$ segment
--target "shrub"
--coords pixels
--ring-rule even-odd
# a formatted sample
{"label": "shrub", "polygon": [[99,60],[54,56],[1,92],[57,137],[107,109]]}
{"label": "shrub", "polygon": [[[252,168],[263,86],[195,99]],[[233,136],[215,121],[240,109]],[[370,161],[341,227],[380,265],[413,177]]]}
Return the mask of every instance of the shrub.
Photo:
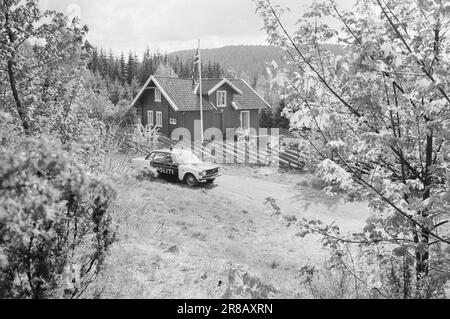
{"label": "shrub", "polygon": [[278,291],[272,286],[264,283],[257,275],[250,270],[248,266],[240,265],[231,265],[228,277],[228,287],[223,297],[225,299],[241,298],[262,299],[269,299],[273,298]]}
{"label": "shrub", "polygon": [[432,275],[419,285],[415,284],[413,266],[415,260],[411,257],[400,258],[392,256],[376,256],[363,250],[359,252],[347,250],[331,254],[330,259],[321,267],[304,266],[299,272],[302,286],[307,288],[310,295],[315,299],[417,299],[421,298],[432,299],[444,299],[448,297],[445,289],[449,274],[437,273]]}
{"label": "shrub", "polygon": [[106,182],[87,173],[74,157],[63,150],[59,143],[48,137],[28,138],[16,148],[0,149],[0,298],[73,298],[80,297],[101,269],[104,258],[115,238],[108,212],[109,203],[116,196],[113,188]]}

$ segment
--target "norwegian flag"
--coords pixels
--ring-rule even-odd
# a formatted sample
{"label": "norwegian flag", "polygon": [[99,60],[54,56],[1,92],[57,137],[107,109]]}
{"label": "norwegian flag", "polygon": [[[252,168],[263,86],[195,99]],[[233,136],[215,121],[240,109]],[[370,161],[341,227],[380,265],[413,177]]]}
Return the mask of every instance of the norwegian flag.
{"label": "norwegian flag", "polygon": [[195,71],[195,66],[199,64],[200,62],[200,49],[197,49],[197,51],[194,61],[194,70],[192,71]]}
{"label": "norwegian flag", "polygon": [[200,71],[199,66],[200,68],[200,48],[198,48],[194,61],[192,73],[193,81],[194,92],[197,92],[200,83],[199,80],[200,75]]}

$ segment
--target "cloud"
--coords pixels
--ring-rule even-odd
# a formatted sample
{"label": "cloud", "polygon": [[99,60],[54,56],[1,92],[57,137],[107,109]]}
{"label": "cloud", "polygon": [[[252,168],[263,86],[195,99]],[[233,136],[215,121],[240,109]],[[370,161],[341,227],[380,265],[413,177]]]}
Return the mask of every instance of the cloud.
{"label": "cloud", "polygon": [[[90,27],[89,40],[96,45],[105,48],[110,48],[117,53],[130,50],[141,52],[148,46],[154,50],[169,52],[182,49],[194,48],[198,39],[202,39],[203,47],[208,48],[234,44],[264,44],[265,34],[261,29],[263,25],[262,19],[255,14],[255,4],[250,0],[106,0],[41,0],[41,7],[48,9],[54,9],[68,14],[79,14],[83,22]],[[311,0],[281,0],[276,2],[298,9],[303,5],[311,2]]]}

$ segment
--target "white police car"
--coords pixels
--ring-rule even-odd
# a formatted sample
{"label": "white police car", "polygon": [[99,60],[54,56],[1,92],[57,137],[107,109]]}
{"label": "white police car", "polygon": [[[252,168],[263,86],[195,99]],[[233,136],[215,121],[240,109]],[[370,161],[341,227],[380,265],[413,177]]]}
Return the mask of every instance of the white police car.
{"label": "white police car", "polygon": [[200,160],[194,153],[189,150],[169,149],[171,150],[159,150],[151,152],[147,157],[136,158],[131,161],[131,164],[134,169],[141,171],[151,168],[156,169],[160,177],[166,179],[184,182],[191,187],[198,185],[200,183],[205,183],[212,184],[217,178],[221,176],[221,167],[216,165],[207,163]]}

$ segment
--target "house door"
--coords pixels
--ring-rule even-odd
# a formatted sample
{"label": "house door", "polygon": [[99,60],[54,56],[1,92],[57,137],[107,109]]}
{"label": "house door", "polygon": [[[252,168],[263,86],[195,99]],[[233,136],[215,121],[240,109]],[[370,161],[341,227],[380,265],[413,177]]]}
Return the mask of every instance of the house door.
{"label": "house door", "polygon": [[250,129],[250,111],[242,111],[241,114],[241,128],[245,131],[251,130]]}
{"label": "house door", "polygon": [[222,134],[225,134],[225,132],[223,132],[223,113],[219,112],[215,112],[217,113],[214,113],[214,128],[216,128],[222,131]]}

